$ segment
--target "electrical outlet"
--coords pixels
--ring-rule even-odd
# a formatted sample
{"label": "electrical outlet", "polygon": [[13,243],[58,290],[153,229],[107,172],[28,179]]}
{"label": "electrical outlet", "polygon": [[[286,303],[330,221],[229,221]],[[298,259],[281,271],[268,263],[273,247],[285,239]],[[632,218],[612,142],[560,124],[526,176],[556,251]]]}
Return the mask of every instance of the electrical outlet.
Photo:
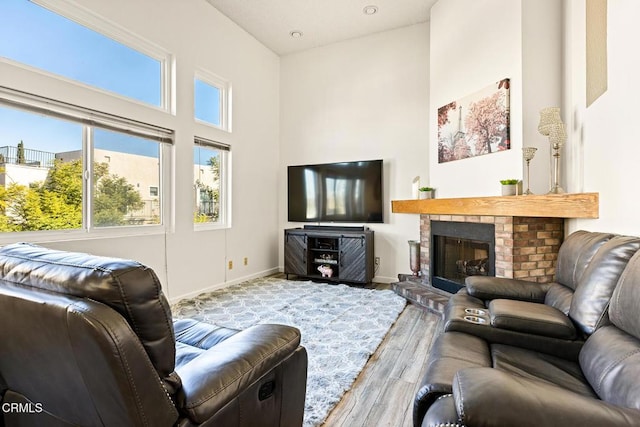
{"label": "electrical outlet", "polygon": [[244,257],[243,262],[246,267],[248,264],[248,257]]}
{"label": "electrical outlet", "polygon": [[375,261],[374,262],[376,266],[379,266],[381,261],[380,257],[375,257]]}
{"label": "electrical outlet", "polygon": [[231,260],[229,261],[228,262],[228,269],[231,270],[233,269],[233,261]]}

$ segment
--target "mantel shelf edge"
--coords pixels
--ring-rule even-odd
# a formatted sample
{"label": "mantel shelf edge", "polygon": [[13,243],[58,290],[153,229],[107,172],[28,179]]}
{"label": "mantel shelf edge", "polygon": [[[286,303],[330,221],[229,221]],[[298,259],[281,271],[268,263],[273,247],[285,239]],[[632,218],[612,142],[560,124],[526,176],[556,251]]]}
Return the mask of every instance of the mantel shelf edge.
{"label": "mantel shelf edge", "polygon": [[532,217],[581,218],[595,219],[599,217],[599,193],[567,193],[561,194],[506,196],[431,199],[411,200],[392,200],[392,213],[398,213],[456,215],[476,215],[499,216]]}

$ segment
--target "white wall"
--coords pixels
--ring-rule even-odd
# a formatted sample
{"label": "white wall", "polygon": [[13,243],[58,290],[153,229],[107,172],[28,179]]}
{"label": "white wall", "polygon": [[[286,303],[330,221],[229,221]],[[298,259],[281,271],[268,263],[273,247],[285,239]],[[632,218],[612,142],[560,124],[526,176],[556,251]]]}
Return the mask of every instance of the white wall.
{"label": "white wall", "polygon": [[[561,97],[560,83],[561,75],[561,43],[559,43],[561,19],[561,3],[556,0],[440,0],[431,10],[430,134],[430,184],[438,189],[438,197],[470,197],[500,195],[499,179],[524,178],[521,147],[534,145],[539,149],[531,165],[531,188],[534,193],[546,193],[549,188],[549,148],[544,138],[537,133],[538,113],[542,107],[559,105]],[[437,155],[437,108],[474,93],[505,78],[510,78],[510,122],[511,150],[440,164]]]}
{"label": "white wall", "polygon": [[512,77],[512,153],[502,153],[441,165],[437,164],[437,130],[434,113],[430,114],[431,183],[441,189],[440,196],[473,196],[498,194],[496,178],[521,172],[520,149],[523,145],[535,145],[540,149],[531,164],[532,188],[538,194],[544,194],[549,188],[549,144],[537,133],[538,111],[545,106],[561,106],[569,137],[563,151],[561,184],[568,192],[598,192],[600,196],[600,218],[593,220],[568,220],[567,232],[582,229],[640,235],[640,227],[636,219],[640,201],[636,195],[636,181],[640,144],[636,143],[638,109],[634,95],[640,93],[640,58],[630,46],[630,40],[640,40],[640,29],[635,18],[640,15],[640,2],[632,0],[608,1],[608,90],[587,109],[585,93],[586,78],[585,61],[585,0],[568,0],[561,2],[554,0],[441,0],[431,10],[431,111],[502,77]]}
{"label": "white wall", "polygon": [[429,24],[419,24],[285,56],[281,58],[280,156],[279,181],[280,230],[279,245],[280,265],[283,265],[283,229],[301,225],[287,222],[286,169],[288,165],[374,159],[384,159],[384,176],[385,224],[369,224],[375,232],[375,255],[382,259],[375,281],[395,281],[398,273],[409,272],[408,249],[407,240],[419,238],[419,219],[417,215],[391,214],[391,199],[411,199],[411,186],[414,176],[421,176],[425,185],[428,171]]}
{"label": "white wall", "polygon": [[[278,155],[279,97],[279,58],[203,0],[138,0],[134,2],[126,0],[78,0],[80,4],[110,21],[171,52],[176,62],[177,111],[174,115],[4,63],[0,63],[2,85],[174,129],[176,134],[175,155],[175,189],[173,203],[175,207],[175,227],[166,234],[117,238],[104,238],[48,242],[46,246],[136,259],[151,266],[159,275],[166,293],[173,299],[207,288],[274,271],[279,262],[276,250],[279,235],[278,204],[275,196],[279,167]],[[233,208],[232,229],[194,232],[192,222],[193,138],[195,134],[232,145],[233,184]],[[229,134],[195,123],[193,119],[193,80],[196,67],[203,68],[230,81],[233,88],[233,133]],[[226,269],[227,260],[234,260],[234,270]],[[243,257],[250,259],[247,267],[242,264]]]}
{"label": "white wall", "polygon": [[565,103],[572,126],[568,164],[571,171],[568,184],[571,191],[592,191],[600,193],[600,218],[595,220],[575,220],[570,222],[570,230],[583,229],[634,235],[640,235],[640,223],[637,219],[640,208],[640,201],[637,195],[638,167],[640,152],[637,123],[640,110],[637,104],[637,97],[640,92],[640,57],[632,42],[640,39],[640,27],[636,19],[640,14],[640,2],[633,0],[608,0],[608,90],[586,109],[585,93],[585,0],[570,0],[566,9],[567,33],[566,80]]}
{"label": "white wall", "polygon": [[[166,234],[48,242],[47,246],[136,259],[155,268],[171,298],[270,272],[283,263],[283,228],[300,225],[286,222],[286,165],[377,158],[385,159],[385,224],[370,225],[376,232],[376,255],[383,259],[376,280],[392,280],[398,272],[408,272],[408,239],[418,238],[419,216],[390,213],[390,200],[410,198],[412,177],[419,175],[423,183],[438,187],[437,197],[499,194],[498,178],[522,174],[521,145],[537,145],[540,150],[532,163],[532,189],[538,194],[548,190],[548,145],[536,132],[539,108],[562,103],[563,117],[571,129],[563,167],[565,189],[572,191],[596,191],[600,193],[600,220],[571,220],[568,227],[640,235],[635,216],[640,204],[635,194],[635,172],[640,146],[634,139],[637,107],[633,95],[639,93],[640,58],[629,49],[629,40],[640,39],[640,28],[633,18],[640,15],[640,3],[633,0],[609,1],[609,90],[588,109],[584,106],[584,0],[442,0],[432,9],[432,21],[279,58],[202,0],[140,0],[133,2],[122,0],[83,0],[79,3],[112,21],[176,54],[178,106],[175,116],[0,62],[3,85],[175,129],[175,229]],[[441,165],[437,164],[436,108],[504,77],[511,77],[512,151]],[[195,133],[233,145],[233,227],[229,230],[194,232],[191,223],[192,138]],[[233,86],[233,134],[219,132],[193,123],[192,75],[197,65],[230,80]],[[559,31],[557,8],[565,4],[564,35]],[[557,62],[564,48],[564,74]],[[227,260],[234,260],[234,270],[226,270]],[[242,258],[249,257],[249,266],[242,266]]]}

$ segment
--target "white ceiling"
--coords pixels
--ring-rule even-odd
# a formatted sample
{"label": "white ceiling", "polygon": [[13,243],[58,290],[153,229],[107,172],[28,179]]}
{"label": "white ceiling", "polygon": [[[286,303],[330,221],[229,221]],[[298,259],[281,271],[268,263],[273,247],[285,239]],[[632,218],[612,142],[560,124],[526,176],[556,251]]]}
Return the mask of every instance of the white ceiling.
{"label": "white ceiling", "polygon": [[[340,41],[423,22],[428,21],[430,8],[438,0],[206,0],[213,6],[277,54],[283,55]],[[362,10],[368,5],[375,5],[379,11],[373,15],[365,15]],[[303,37],[295,38],[290,36],[290,31],[299,31],[303,33]]]}

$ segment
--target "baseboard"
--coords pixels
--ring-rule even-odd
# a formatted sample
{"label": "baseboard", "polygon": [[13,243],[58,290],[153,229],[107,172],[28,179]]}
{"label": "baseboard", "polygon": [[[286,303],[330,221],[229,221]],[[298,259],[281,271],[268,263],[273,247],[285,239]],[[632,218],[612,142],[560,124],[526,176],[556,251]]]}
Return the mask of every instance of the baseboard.
{"label": "baseboard", "polygon": [[210,292],[228,287],[232,285],[259,278],[268,276],[279,272],[279,268],[273,268],[256,273],[213,285],[172,298],[168,299],[170,304],[174,304],[178,302],[183,299],[193,298],[203,293]]}
{"label": "baseboard", "polygon": [[376,283],[383,283],[388,284],[399,281],[397,277],[390,277],[378,276],[374,276],[373,280],[372,281]]}

